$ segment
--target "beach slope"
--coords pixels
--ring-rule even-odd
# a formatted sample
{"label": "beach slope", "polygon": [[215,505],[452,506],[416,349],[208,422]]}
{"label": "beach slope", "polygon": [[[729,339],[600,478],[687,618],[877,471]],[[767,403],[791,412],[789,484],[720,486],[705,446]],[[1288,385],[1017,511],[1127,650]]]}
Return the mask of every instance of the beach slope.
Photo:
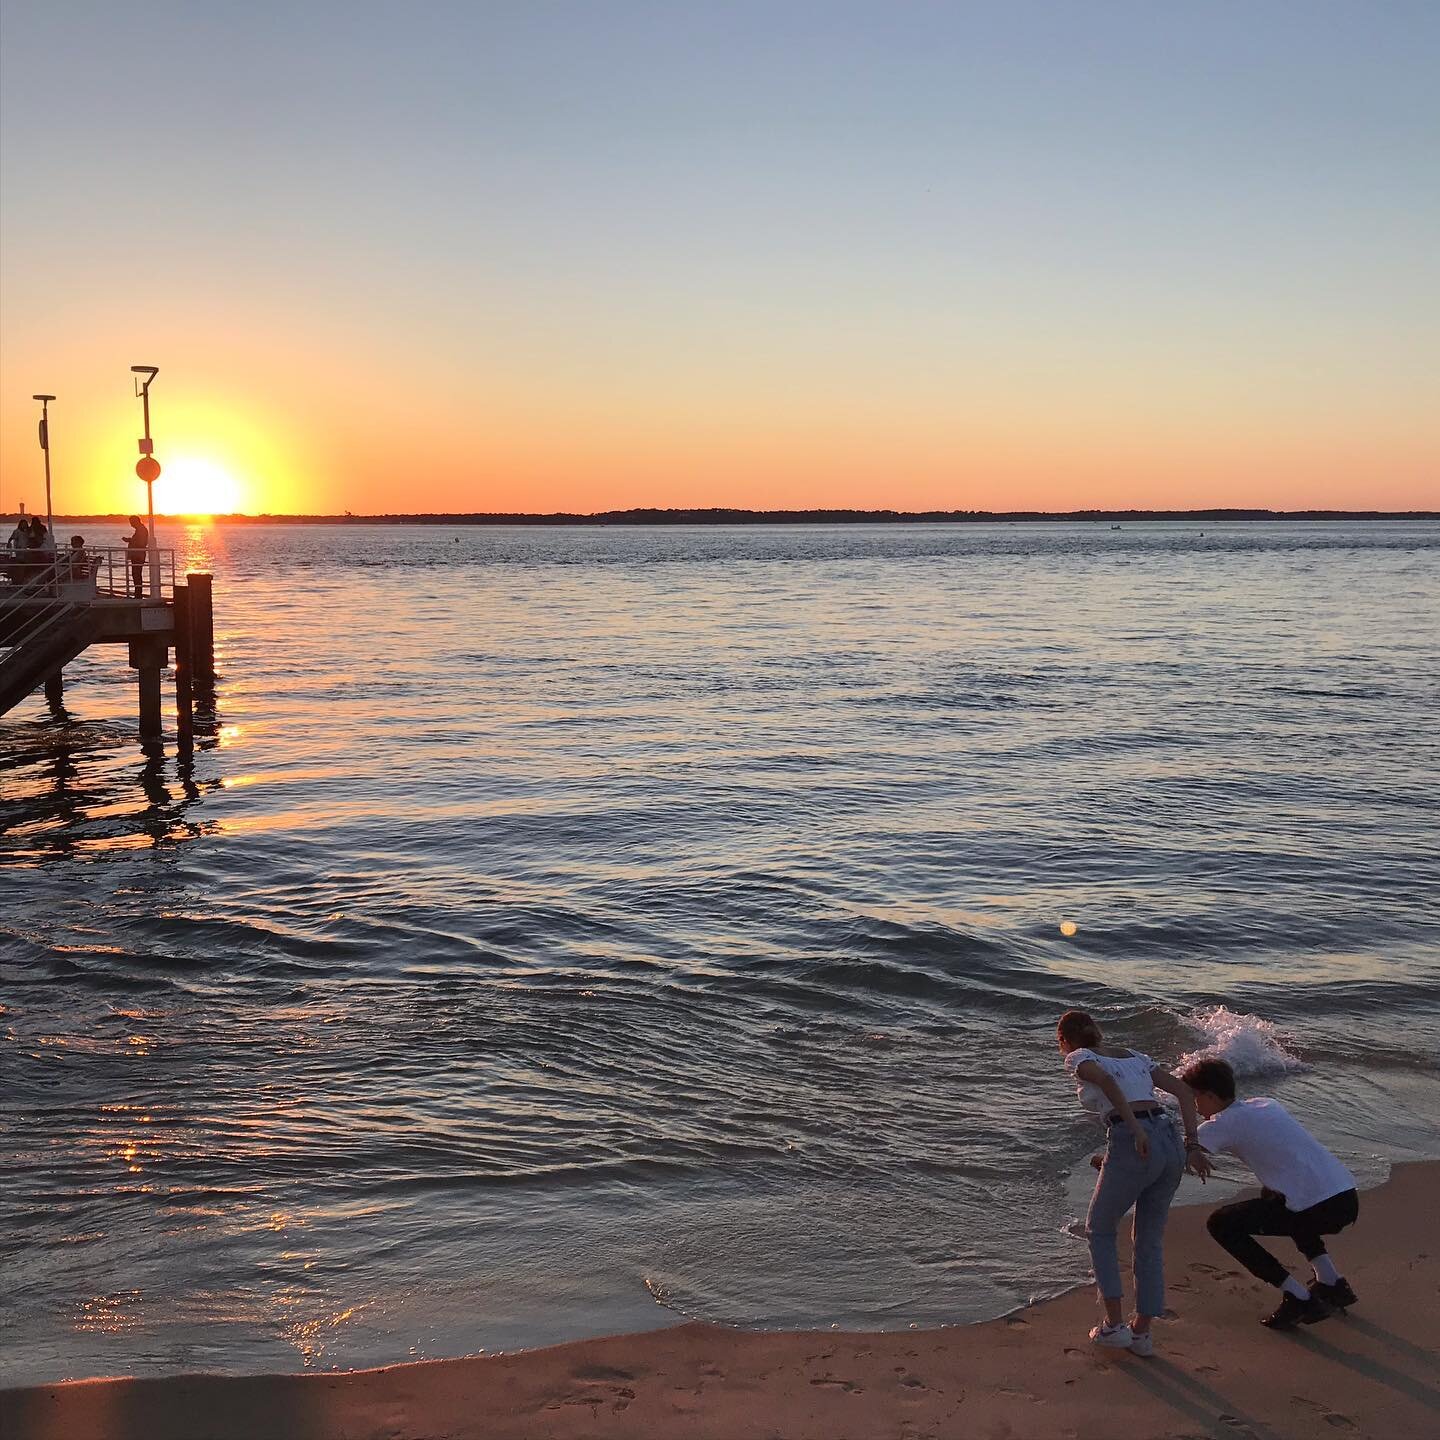
{"label": "beach slope", "polygon": [[96,1380],[0,1392],[6,1440],[438,1440],[557,1440],[682,1437],[686,1440],[917,1440],[931,1436],[1019,1440],[1210,1436],[1233,1440],[1318,1436],[1431,1437],[1440,1434],[1440,1241],[1433,1235],[1440,1164],[1398,1166],[1385,1186],[1363,1195],[1361,1221],[1336,1247],[1362,1303],[1348,1315],[1288,1334],[1271,1334],[1256,1323],[1274,1294],[1235,1267],[1205,1233],[1203,1208],[1173,1211],[1169,1245],[1172,1317],[1157,1329],[1157,1357],[1094,1352],[1084,1339],[1095,1312],[1090,1293],[1074,1293],[984,1325],[885,1334],[740,1332],[699,1324],[509,1355],[401,1365],[361,1372],[234,1378],[190,1376],[159,1380]]}

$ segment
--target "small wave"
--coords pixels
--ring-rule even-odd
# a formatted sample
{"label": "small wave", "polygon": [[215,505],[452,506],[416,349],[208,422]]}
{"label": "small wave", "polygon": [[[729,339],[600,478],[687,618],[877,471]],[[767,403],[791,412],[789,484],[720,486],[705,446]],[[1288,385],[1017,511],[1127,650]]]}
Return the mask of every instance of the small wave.
{"label": "small wave", "polygon": [[1184,1023],[1203,1040],[1200,1048],[1182,1057],[1178,1065],[1180,1069],[1201,1058],[1219,1058],[1227,1061],[1238,1076],[1250,1076],[1282,1074],[1302,1068],[1302,1061],[1285,1046],[1280,1032],[1274,1024],[1257,1016],[1235,1012],[1222,1005],[1204,1008],[1182,1018]]}
{"label": "small wave", "polygon": [[1347,687],[1329,688],[1293,685],[1273,685],[1268,687],[1271,693],[1285,694],[1303,698],[1354,700],[1386,699],[1389,692],[1375,687]]}

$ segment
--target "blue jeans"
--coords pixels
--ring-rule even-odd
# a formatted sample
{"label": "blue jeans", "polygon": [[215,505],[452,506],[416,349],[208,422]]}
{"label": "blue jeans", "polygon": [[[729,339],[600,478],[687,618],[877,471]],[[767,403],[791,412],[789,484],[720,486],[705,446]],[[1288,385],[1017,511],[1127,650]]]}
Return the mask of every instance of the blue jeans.
{"label": "blue jeans", "polygon": [[1141,1161],[1129,1128],[1121,1122],[1109,1126],[1107,1153],[1087,1215],[1088,1242],[1097,1286],[1105,1299],[1119,1299],[1123,1292],[1117,1252],[1117,1227],[1122,1217],[1134,1206],[1133,1257],[1137,1314],[1159,1316],[1164,1310],[1163,1236],[1169,1208],[1184,1171],[1184,1153],[1174,1124],[1167,1113],[1137,1117],[1150,1142],[1149,1158]]}

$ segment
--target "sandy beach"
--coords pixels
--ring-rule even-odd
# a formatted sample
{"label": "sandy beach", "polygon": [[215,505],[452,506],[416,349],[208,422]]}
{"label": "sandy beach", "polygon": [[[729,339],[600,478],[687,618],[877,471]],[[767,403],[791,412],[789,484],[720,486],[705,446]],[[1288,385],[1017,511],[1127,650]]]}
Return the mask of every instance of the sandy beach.
{"label": "sandy beach", "polygon": [[1093,1351],[1084,1339],[1095,1309],[1089,1291],[1072,1293],[1002,1320],[974,1326],[875,1334],[831,1332],[755,1333],[697,1324],[518,1353],[328,1374],[86,1381],[2,1392],[6,1440],[486,1440],[577,1440],[581,1437],[691,1437],[695,1440],[824,1440],[973,1436],[996,1440],[1127,1436],[1184,1437],[1432,1436],[1440,1431],[1440,1259],[1432,1233],[1440,1163],[1399,1166],[1384,1186],[1363,1196],[1361,1221],[1335,1248],[1362,1302],[1348,1314],[1290,1334],[1272,1334],[1257,1324],[1273,1294],[1234,1267],[1203,1231],[1205,1208],[1176,1209],[1169,1233],[1171,1316],[1158,1331],[1159,1351],[1154,1359]]}

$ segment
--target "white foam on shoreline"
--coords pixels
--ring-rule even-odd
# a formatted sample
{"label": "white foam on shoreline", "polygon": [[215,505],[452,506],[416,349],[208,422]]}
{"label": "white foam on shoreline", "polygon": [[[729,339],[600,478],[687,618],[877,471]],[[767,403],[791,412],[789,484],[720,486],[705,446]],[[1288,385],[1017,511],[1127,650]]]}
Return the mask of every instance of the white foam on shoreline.
{"label": "white foam on shoreline", "polygon": [[1200,1048],[1181,1057],[1176,1066],[1177,1071],[1200,1059],[1217,1058],[1227,1061],[1239,1077],[1282,1074],[1302,1069],[1302,1061],[1287,1048],[1281,1033],[1274,1024],[1256,1016],[1234,1012],[1222,1005],[1200,1009],[1185,1017],[1184,1022],[1202,1041]]}

